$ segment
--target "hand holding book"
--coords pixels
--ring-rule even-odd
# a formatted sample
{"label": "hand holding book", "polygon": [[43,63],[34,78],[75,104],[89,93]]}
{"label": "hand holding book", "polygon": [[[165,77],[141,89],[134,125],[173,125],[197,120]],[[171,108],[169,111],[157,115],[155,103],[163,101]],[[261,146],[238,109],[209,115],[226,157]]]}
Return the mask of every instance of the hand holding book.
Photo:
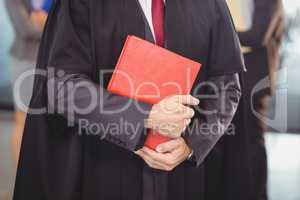
{"label": "hand holding book", "polygon": [[175,96],[171,96],[164,99],[158,103],[153,105],[152,109],[148,118],[145,123],[145,127],[155,130],[159,134],[168,138],[177,138],[181,137],[186,128],[190,123],[195,113],[193,109],[188,106],[196,106],[199,104],[199,100],[194,97],[190,95],[177,95]]}
{"label": "hand holding book", "polygon": [[179,55],[134,36],[128,36],[109,84],[107,90],[118,95],[125,96],[143,102],[153,104],[153,109],[150,114],[149,118],[146,122],[146,128],[150,128],[144,145],[154,151],[158,145],[166,142],[173,138],[181,137],[184,130],[190,122],[195,112],[187,106],[193,105],[197,105],[200,101],[189,95],[200,69],[201,64]]}

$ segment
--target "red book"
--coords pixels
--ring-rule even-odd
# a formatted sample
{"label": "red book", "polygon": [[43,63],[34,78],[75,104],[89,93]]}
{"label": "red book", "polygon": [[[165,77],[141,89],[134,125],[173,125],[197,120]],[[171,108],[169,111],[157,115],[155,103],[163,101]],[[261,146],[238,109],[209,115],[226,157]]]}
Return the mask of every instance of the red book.
{"label": "red book", "polygon": [[[167,50],[149,42],[134,36],[128,36],[109,84],[108,87],[108,91],[119,95],[128,97],[143,102],[153,104],[157,103],[164,98],[173,95],[183,95],[190,94],[193,85],[201,66],[201,64]],[[170,140],[169,138],[162,136],[150,130],[145,141],[145,146],[154,149],[160,144]]]}

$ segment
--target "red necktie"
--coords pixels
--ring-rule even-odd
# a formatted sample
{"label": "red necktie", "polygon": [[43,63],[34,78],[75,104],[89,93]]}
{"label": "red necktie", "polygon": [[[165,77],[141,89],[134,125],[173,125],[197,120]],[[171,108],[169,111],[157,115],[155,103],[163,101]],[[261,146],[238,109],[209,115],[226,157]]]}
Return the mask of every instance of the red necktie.
{"label": "red necktie", "polygon": [[164,31],[164,27],[165,11],[165,7],[164,0],[152,0],[152,20],[156,42],[157,45],[164,47],[165,38]]}

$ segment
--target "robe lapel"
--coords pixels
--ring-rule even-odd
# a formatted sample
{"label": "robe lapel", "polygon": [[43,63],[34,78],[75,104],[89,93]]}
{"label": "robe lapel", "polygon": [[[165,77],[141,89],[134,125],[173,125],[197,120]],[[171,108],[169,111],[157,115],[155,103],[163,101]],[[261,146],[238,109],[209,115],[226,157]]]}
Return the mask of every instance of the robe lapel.
{"label": "robe lapel", "polygon": [[186,51],[186,45],[187,40],[186,39],[187,35],[186,34],[186,29],[189,27],[185,27],[185,23],[184,21],[185,17],[185,13],[183,5],[185,1],[179,0],[166,0],[166,5],[165,32],[166,38],[167,48],[177,53],[182,54]]}
{"label": "robe lapel", "polygon": [[150,25],[144,12],[142,6],[141,6],[139,1],[137,0],[136,1],[139,7],[139,10],[141,14],[143,17],[144,24],[145,30],[145,38],[146,40],[151,42],[154,43],[155,43],[154,36],[151,30]]}
{"label": "robe lapel", "polygon": [[146,26],[143,14],[138,1],[136,0],[123,0],[123,5],[124,7],[122,15],[122,19],[121,19],[123,23],[124,37],[127,37],[127,35],[135,35],[141,38],[145,38],[145,26]]}

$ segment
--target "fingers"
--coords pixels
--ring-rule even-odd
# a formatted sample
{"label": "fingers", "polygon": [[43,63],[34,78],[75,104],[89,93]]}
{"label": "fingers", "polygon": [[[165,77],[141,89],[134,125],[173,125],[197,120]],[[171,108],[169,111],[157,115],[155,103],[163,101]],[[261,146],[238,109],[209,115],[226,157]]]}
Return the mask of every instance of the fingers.
{"label": "fingers", "polygon": [[157,149],[160,151],[165,151],[165,153],[162,153],[154,151],[146,147],[144,147],[140,150],[135,153],[140,156],[151,168],[167,171],[171,171],[172,170],[186,159],[190,153],[190,150],[183,138],[179,138],[172,142],[168,142],[163,145],[160,145],[161,149]]}
{"label": "fingers", "polygon": [[145,120],[145,127],[148,128],[153,129],[157,131],[162,135],[172,138],[176,138],[180,137],[190,123],[196,112],[191,108],[185,105],[199,105],[199,100],[194,97],[190,95],[178,95],[163,99],[162,101],[157,104],[153,106],[148,119]]}
{"label": "fingers", "polygon": [[[140,150],[135,153],[140,156],[146,163],[148,166],[154,169],[155,169],[161,170],[168,171],[172,169],[169,169],[167,165],[166,165],[162,162],[158,161],[152,156],[150,156],[150,154],[146,152],[144,148]],[[156,153],[155,155],[157,155]]]}
{"label": "fingers", "polygon": [[173,112],[174,116],[175,116],[181,119],[184,118],[189,119],[187,118],[191,118],[195,115],[195,111],[191,108],[187,106],[181,105],[183,104],[176,103],[176,108],[172,110],[174,111]]}
{"label": "fingers", "polygon": [[158,147],[157,145],[156,151],[160,153],[165,153],[170,152],[178,148],[179,148],[179,147],[181,143],[180,139],[178,138],[179,139],[174,139],[159,145]]}
{"label": "fingers", "polygon": [[168,102],[165,104],[160,105],[161,109],[161,111],[165,114],[174,115],[174,117],[182,118],[191,118],[193,117],[195,113],[193,109],[189,107],[184,105],[177,102]]}
{"label": "fingers", "polygon": [[186,119],[188,120],[194,117],[195,113],[193,110],[191,111],[188,112],[190,113],[177,114],[169,116],[168,119],[161,119],[161,121],[164,121],[172,123],[177,123],[183,121],[187,120]]}
{"label": "fingers", "polygon": [[181,104],[195,106],[199,104],[200,103],[199,99],[196,98],[191,95],[177,95],[172,97],[170,98],[172,98],[177,102]]}
{"label": "fingers", "polygon": [[175,153],[176,154],[167,153],[163,154],[152,150],[146,147],[145,146],[142,150],[145,154],[151,161],[151,164],[155,166],[158,166],[160,170],[170,171],[174,169],[179,163],[179,156]]}
{"label": "fingers", "polygon": [[143,147],[141,150],[144,154],[150,157],[151,157],[152,160],[157,162],[164,163],[164,161],[168,159],[166,154],[162,154],[150,149],[146,147]]}
{"label": "fingers", "polygon": [[170,138],[180,138],[187,128],[191,122],[191,119],[185,119],[183,122],[182,120],[175,122],[170,122],[160,125],[162,126],[156,127],[155,126],[155,130],[160,133],[160,134]]}

